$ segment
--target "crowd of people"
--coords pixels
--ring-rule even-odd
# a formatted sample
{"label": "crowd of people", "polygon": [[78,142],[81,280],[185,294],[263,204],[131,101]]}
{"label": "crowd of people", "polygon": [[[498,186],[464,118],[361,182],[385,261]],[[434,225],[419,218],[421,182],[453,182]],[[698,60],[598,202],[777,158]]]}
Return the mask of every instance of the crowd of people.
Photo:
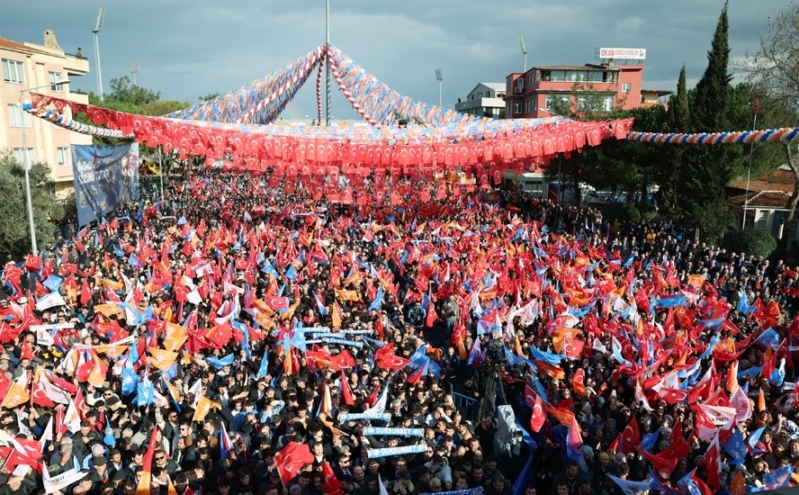
{"label": "crowd of people", "polygon": [[0,494],[167,494],[348,495],[441,493],[506,495],[515,494],[737,493],[792,485],[799,454],[794,362],[798,329],[797,274],[786,265],[702,243],[665,220],[627,224],[603,217],[597,209],[562,206],[513,191],[465,190],[441,200],[422,201],[413,190],[399,205],[382,196],[362,205],[335,203],[270,186],[263,177],[209,172],[169,185],[164,201],[142,201],[48,245],[40,256],[5,265],[0,306],[0,458]]}

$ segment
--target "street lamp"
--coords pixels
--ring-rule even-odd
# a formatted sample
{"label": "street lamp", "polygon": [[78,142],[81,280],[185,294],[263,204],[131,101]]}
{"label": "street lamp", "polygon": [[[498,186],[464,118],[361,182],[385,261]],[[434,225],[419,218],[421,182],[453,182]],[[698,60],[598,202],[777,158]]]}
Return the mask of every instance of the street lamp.
{"label": "street lamp", "polygon": [[442,105],[442,92],[443,74],[443,70],[441,69],[437,69],[435,70],[436,78],[439,83],[439,107],[443,106]]}
{"label": "street lamp", "polygon": [[98,14],[95,25],[91,32],[94,34],[94,40],[95,56],[97,68],[97,76],[98,96],[101,101],[103,100],[103,89],[101,67],[99,47],[99,39],[98,35],[103,25],[105,13],[105,9],[101,7]]}
{"label": "street lamp", "polygon": [[[26,204],[28,212],[28,218],[31,240],[32,255],[38,256],[34,217],[30,185],[29,170],[31,166],[27,145],[26,127],[23,113],[22,130],[22,150],[24,157],[24,170],[26,193]],[[70,80],[63,80],[54,85],[48,84],[20,90],[20,102],[24,108],[22,101],[25,93],[31,91],[54,86],[60,86],[64,84],[68,84]]]}

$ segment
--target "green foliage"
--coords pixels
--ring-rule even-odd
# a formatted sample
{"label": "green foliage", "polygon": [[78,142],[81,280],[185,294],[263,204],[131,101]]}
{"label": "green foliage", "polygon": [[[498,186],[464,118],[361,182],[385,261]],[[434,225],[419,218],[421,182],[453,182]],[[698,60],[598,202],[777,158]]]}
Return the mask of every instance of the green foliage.
{"label": "green foliage", "polygon": [[215,92],[214,93],[210,93],[206,95],[200,96],[198,98],[199,101],[202,102],[208,101],[216,98],[222,95],[220,94],[222,93]]}
{"label": "green foliage", "polygon": [[722,196],[710,202],[702,204],[693,204],[692,209],[688,211],[689,217],[693,219],[695,223],[700,229],[700,235],[703,241],[719,245],[723,235],[735,228],[736,224],[735,218],[726,203],[726,198]]}
{"label": "green foliage", "polygon": [[765,258],[769,258],[777,248],[778,243],[774,237],[769,233],[765,231],[755,230],[740,230],[733,233],[730,240],[730,248],[731,252],[745,252],[747,255],[752,254],[756,256],[762,256]]}
{"label": "green foliage", "polygon": [[[7,254],[19,260],[31,250],[25,188],[24,169],[14,158],[12,154],[7,152],[0,152],[0,253]],[[53,234],[57,225],[64,218],[64,209],[61,203],[55,196],[53,183],[51,179],[49,166],[44,163],[34,163],[29,172],[31,194],[38,245],[43,246],[53,238]]]}
{"label": "green foliage", "polygon": [[609,203],[604,206],[602,214],[603,218],[613,222],[617,220],[624,222],[626,221],[637,222],[641,220],[641,214],[637,207],[633,204],[621,203]]}
{"label": "green foliage", "polygon": [[146,112],[146,115],[159,116],[163,116],[189,107],[191,105],[187,102],[173,101],[158,101],[142,105],[143,110]]}
{"label": "green foliage", "polygon": [[639,212],[642,219],[649,221],[653,220],[659,213],[657,208],[653,204],[649,203],[637,203],[636,207]]}
{"label": "green foliage", "polygon": [[726,1],[716,27],[708,57],[708,65],[704,74],[697,84],[695,104],[692,109],[693,127],[696,132],[716,132],[722,129],[726,121],[726,112],[728,100],[728,90],[732,76],[728,73],[730,49],[729,44],[729,31],[728,8]]}
{"label": "green foliage", "polygon": [[132,84],[127,75],[120,78],[112,78],[110,82],[111,92],[105,98],[105,100],[114,100],[140,106],[153,103],[160,100],[161,93]]}
{"label": "green foliage", "polygon": [[[704,232],[712,239],[722,234],[730,222],[730,214],[724,201],[727,185],[733,177],[733,161],[743,153],[742,147],[728,146],[697,146],[684,149],[679,169],[679,200],[680,208],[696,222]],[[688,93],[692,123],[692,130],[696,132],[720,132],[729,124],[728,111],[739,90],[730,86],[729,64],[728,21],[726,2],[719,19],[708,56],[708,66],[694,91]]]}

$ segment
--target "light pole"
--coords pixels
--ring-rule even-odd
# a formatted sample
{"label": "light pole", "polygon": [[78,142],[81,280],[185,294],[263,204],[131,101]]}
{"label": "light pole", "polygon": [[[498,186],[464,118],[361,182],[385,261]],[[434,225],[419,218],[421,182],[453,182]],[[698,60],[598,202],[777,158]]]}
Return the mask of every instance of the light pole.
{"label": "light pole", "polygon": [[[26,193],[26,204],[28,212],[28,218],[30,233],[32,254],[38,257],[38,251],[36,238],[35,225],[32,202],[30,183],[29,170],[31,166],[30,158],[27,147],[27,143],[26,126],[24,120],[24,112],[22,119],[22,150],[24,157],[23,162]],[[52,87],[51,83],[39,86],[20,90],[20,103],[24,109],[23,98],[26,92],[33,91],[39,89]],[[70,82],[69,80],[58,81],[57,87]]]}
{"label": "light pole", "polygon": [[325,111],[325,118],[326,126],[330,126],[331,116],[331,84],[330,80],[331,76],[331,66],[329,54],[330,44],[330,0],[326,0],[326,41],[325,48],[326,52],[325,56],[326,68],[326,88]]}
{"label": "light pole", "polygon": [[132,63],[131,67],[131,71],[130,71],[133,77],[133,85],[136,86],[137,84],[137,75],[140,71],[140,61],[138,60],[133,60]]}
{"label": "light pole", "polygon": [[528,53],[524,42],[523,35],[520,33],[518,36],[518,38],[520,45],[521,50],[523,54],[523,72],[526,72],[527,52]]}
{"label": "light pole", "polygon": [[[751,172],[753,155],[754,143],[754,138],[750,145],[749,165],[748,166],[747,182],[745,200],[743,211],[742,230],[744,230],[746,225],[746,218],[748,206],[748,197],[750,192],[750,188]],[[754,132],[756,130],[758,110],[759,110],[759,99],[755,102],[754,110],[754,114],[752,131]]]}
{"label": "light pole", "polygon": [[99,33],[103,25],[105,13],[105,9],[101,7],[98,14],[95,25],[91,32],[94,34],[94,41],[95,55],[97,70],[97,78],[98,96],[101,101],[104,99],[101,67],[99,47]]}
{"label": "light pole", "polygon": [[439,105],[437,106],[441,107],[442,105],[442,92],[443,74],[443,70],[441,69],[437,69],[435,70],[436,78],[439,83]]}

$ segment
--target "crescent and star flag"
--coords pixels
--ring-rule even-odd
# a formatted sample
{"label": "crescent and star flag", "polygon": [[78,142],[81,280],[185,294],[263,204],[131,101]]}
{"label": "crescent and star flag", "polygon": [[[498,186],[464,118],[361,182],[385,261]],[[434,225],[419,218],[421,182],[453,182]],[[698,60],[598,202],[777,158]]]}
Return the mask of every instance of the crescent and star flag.
{"label": "crescent and star flag", "polygon": [[149,495],[150,493],[152,481],[152,463],[157,442],[158,427],[155,427],[151,432],[147,450],[144,456],[142,467],[142,476],[136,488],[136,495]]}
{"label": "crescent and star flag", "polygon": [[284,485],[287,486],[305,464],[312,464],[314,461],[314,456],[306,444],[297,443],[292,441],[287,444],[282,450],[275,455],[275,462]]}

